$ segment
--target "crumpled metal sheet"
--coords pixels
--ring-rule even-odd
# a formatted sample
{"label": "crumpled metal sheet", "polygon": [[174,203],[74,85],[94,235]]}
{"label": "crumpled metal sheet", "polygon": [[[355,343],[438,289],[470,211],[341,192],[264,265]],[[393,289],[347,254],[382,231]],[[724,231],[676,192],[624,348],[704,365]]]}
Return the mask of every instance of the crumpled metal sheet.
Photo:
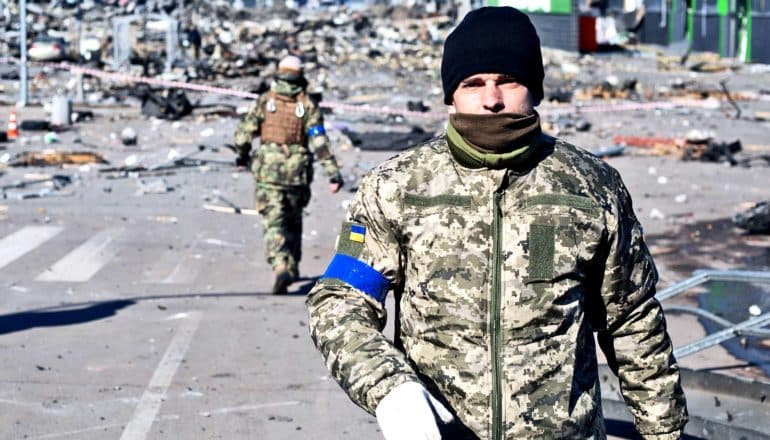
{"label": "crumpled metal sheet", "polygon": [[751,234],[766,234],[770,233],[770,201],[764,201],[757,204],[751,208],[735,215],[733,220],[737,227],[747,230]]}

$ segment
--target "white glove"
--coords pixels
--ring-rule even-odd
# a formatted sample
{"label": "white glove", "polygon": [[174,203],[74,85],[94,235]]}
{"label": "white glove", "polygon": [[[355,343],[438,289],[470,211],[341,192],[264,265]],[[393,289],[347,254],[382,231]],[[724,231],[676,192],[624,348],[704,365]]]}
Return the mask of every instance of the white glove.
{"label": "white glove", "polygon": [[436,417],[446,424],[451,423],[454,419],[452,413],[448,410],[426,390],[422,384],[415,382],[406,382],[395,387],[381,400],[375,411],[376,417],[385,439],[390,440],[440,440],[441,436],[438,427]]}

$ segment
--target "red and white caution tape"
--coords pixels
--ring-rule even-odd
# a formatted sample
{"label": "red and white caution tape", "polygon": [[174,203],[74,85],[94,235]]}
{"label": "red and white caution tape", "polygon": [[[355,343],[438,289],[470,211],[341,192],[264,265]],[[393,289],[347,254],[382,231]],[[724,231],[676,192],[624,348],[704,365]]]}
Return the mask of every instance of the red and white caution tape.
{"label": "red and white caution tape", "polygon": [[110,80],[137,83],[143,83],[165,87],[179,88],[193,90],[210,93],[234,96],[253,99],[257,98],[259,95],[248,92],[231,89],[195,84],[184,82],[167,80],[134,75],[107,72],[95,69],[86,68],[65,63],[54,64],[55,68],[70,71],[77,74],[86,74],[92,76]]}
{"label": "red and white caution tape", "polygon": [[[232,89],[141,76],[110,72],[73,65],[66,63],[35,63],[42,65],[79,74],[89,75],[107,80],[135,83],[143,83],[163,87],[170,87],[191,90],[208,93],[233,96],[250,99],[256,99],[259,95],[249,92]],[[681,107],[691,107],[714,108],[716,102],[700,100],[688,99],[686,100],[648,102],[644,103],[630,102],[595,105],[573,105],[561,107],[555,106],[551,107],[547,106],[540,108],[540,114],[545,115],[576,114],[643,110],[670,109]],[[391,115],[400,115],[404,117],[439,120],[447,118],[447,112],[420,112],[396,109],[385,106],[358,105],[325,101],[320,103],[321,107],[337,110],[343,112]]]}
{"label": "red and white caution tape", "polygon": [[[681,107],[691,107],[714,108],[716,103],[712,101],[703,100],[684,99],[673,101],[656,101],[643,103],[629,102],[594,105],[573,105],[562,107],[546,107],[540,112],[544,114],[595,113],[625,111],[646,110],[665,109],[669,109]],[[716,104],[717,108],[721,104],[717,102]]]}

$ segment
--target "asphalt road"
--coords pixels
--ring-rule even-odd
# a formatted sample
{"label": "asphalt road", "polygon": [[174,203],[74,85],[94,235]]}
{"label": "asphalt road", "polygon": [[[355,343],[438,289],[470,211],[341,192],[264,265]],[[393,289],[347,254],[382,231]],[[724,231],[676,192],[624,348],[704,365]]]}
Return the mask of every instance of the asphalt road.
{"label": "asphalt road", "polygon": [[[314,200],[305,219],[305,260],[300,270],[309,277],[292,286],[291,295],[278,297],[269,294],[272,279],[268,265],[263,261],[259,217],[204,211],[203,203],[218,203],[214,191],[249,209],[254,185],[249,174],[223,165],[174,169],[172,175],[109,179],[92,169],[8,168],[4,183],[32,172],[79,175],[79,180],[63,189],[57,197],[1,201],[0,222],[0,363],[0,439],[134,439],[188,438],[215,439],[377,438],[375,420],[354,406],[331,380],[308,335],[304,294],[330,258],[343,202],[351,196],[349,192]],[[163,128],[152,134],[137,126],[141,144],[134,149],[108,144],[99,151],[117,165],[131,154],[162,159],[169,147]],[[104,144],[110,120],[75,133],[61,133],[60,149],[78,135]],[[8,151],[40,148],[39,134],[29,134],[25,145],[20,141]],[[210,159],[232,160],[231,152],[207,153]],[[166,193],[142,193],[141,188],[170,188]],[[174,145],[180,151],[194,150],[195,143]],[[11,191],[12,196],[34,188]],[[313,190],[324,191],[322,181]]]}

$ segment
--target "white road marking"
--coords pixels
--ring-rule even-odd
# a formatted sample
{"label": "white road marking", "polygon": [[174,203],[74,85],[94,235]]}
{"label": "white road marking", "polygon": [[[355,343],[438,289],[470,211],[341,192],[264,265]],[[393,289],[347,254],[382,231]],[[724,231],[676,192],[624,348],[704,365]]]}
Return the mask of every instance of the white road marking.
{"label": "white road marking", "polygon": [[64,229],[58,226],[27,226],[7,236],[0,241],[0,268],[4,267],[52,238]]}
{"label": "white road marking", "polygon": [[[97,431],[104,431],[108,429],[123,427],[123,423],[116,423],[114,424],[107,424],[92,426],[84,429],[48,434],[37,437],[35,439],[48,439],[66,437],[75,436],[83,433]],[[170,415],[159,418],[161,420],[176,420],[180,419],[180,416],[176,415]]]}
{"label": "white road marking", "polygon": [[151,380],[141,398],[131,420],[123,431],[121,440],[142,440],[146,438],[159,410],[168,388],[190,344],[193,335],[200,323],[202,316],[202,312],[191,312],[188,319],[183,320],[176,334],[171,341]]}
{"label": "white road marking", "polygon": [[118,428],[122,426],[122,424],[105,424],[103,425],[98,425],[78,430],[68,431],[56,433],[46,434],[35,438],[38,439],[51,439],[56,438],[76,436],[87,432],[100,431],[104,431],[108,429],[114,428]]}
{"label": "white road marking", "polygon": [[284,401],[282,402],[276,402],[257,404],[246,405],[236,406],[238,407],[221,408],[216,410],[200,412],[199,415],[206,417],[217,414],[226,414],[236,412],[243,412],[256,410],[266,408],[284,406],[300,405],[301,401]]}
{"label": "white road marking", "polygon": [[116,246],[109,246],[124,230],[124,228],[112,228],[101,231],[77,248],[65,256],[36,278],[37,281],[48,281],[83,282],[87,281],[116,255],[118,250]]}
{"label": "white road marking", "polygon": [[216,246],[232,248],[242,248],[245,246],[237,243],[233,243],[218,239],[213,238],[209,238],[205,240],[205,243]]}
{"label": "white road marking", "polygon": [[188,318],[190,315],[190,313],[184,312],[179,312],[164,319],[167,320],[176,320]]}
{"label": "white road marking", "polygon": [[160,260],[153,263],[151,267],[144,273],[142,282],[148,284],[186,284],[194,282],[198,274],[203,263],[202,256],[198,250],[202,234],[199,234],[188,250],[181,251],[178,249],[172,249],[166,252]]}
{"label": "white road marking", "polygon": [[[246,405],[236,407],[216,409],[210,412],[199,412],[198,415],[205,417],[209,417],[213,415],[224,414],[235,412],[241,412],[273,407],[298,405],[302,403],[298,401],[285,401],[283,402],[277,402],[260,404]],[[112,424],[106,424],[93,426],[77,430],[67,431],[42,435],[34,438],[41,440],[76,436],[87,432],[102,431],[123,426],[123,424],[117,423]],[[155,418],[159,421],[166,421],[179,420],[183,417],[174,413]]]}
{"label": "white road marking", "polygon": [[28,402],[6,399],[0,399],[0,405],[5,405],[21,407],[26,408],[30,410],[37,410],[42,413],[47,414],[65,415],[71,413],[70,409],[64,408],[47,408],[43,406],[40,402]]}

